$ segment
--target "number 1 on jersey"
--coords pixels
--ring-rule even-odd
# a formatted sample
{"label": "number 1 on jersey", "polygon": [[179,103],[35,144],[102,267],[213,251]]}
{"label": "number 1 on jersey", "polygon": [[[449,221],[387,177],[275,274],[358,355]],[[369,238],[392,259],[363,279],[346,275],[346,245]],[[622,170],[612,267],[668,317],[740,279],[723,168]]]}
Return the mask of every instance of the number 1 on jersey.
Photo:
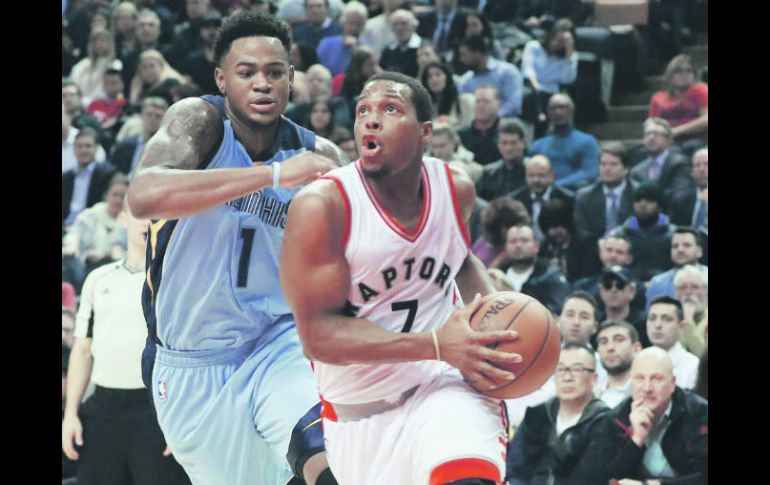
{"label": "number 1 on jersey", "polygon": [[247,283],[250,258],[255,234],[255,228],[241,228],[241,236],[243,239],[243,244],[239,260],[237,279],[237,287],[246,287]]}
{"label": "number 1 on jersey", "polygon": [[392,303],[391,308],[393,312],[399,311],[408,310],[407,318],[404,326],[401,331],[402,333],[406,333],[410,332],[415,318],[418,306],[418,300],[414,300],[402,301]]}

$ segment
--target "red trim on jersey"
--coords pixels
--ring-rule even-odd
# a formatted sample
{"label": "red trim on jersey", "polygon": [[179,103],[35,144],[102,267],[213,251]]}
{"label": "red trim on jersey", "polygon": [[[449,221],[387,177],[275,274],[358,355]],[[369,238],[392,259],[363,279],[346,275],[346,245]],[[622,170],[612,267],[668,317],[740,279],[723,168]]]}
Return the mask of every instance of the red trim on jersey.
{"label": "red trim on jersey", "polygon": [[431,197],[429,180],[427,172],[423,164],[421,171],[421,183],[423,190],[423,202],[420,217],[416,226],[410,230],[399,223],[384,207],[376,195],[363,174],[360,160],[355,166],[361,179],[366,192],[372,202],[375,209],[389,228],[401,237],[409,242],[415,242],[420,235],[427,224],[428,214],[430,213]]}
{"label": "red trim on jersey", "polygon": [[345,205],[346,211],[346,223],[343,238],[343,248],[345,248],[347,244],[349,237],[351,225],[351,207],[349,199],[343,185],[339,179],[335,176],[327,175],[319,178],[323,179],[327,179],[333,181],[336,185],[342,196]]}
{"label": "red trim on jersey", "polygon": [[469,478],[477,478],[491,480],[497,484],[501,483],[500,473],[496,465],[488,461],[474,458],[465,458],[450,461],[442,464],[435,468],[431,473],[429,483],[431,485],[443,485],[447,483]]}
{"label": "red trim on jersey", "polygon": [[320,416],[333,422],[337,422],[338,418],[336,412],[331,404],[327,401],[321,396],[319,395],[322,406]]}
{"label": "red trim on jersey", "polygon": [[450,166],[447,164],[443,164],[446,170],[453,202],[455,212],[460,229],[468,247],[471,248],[471,243],[470,236],[466,227],[463,221],[462,213],[460,209],[459,202],[457,197],[456,188],[453,179]]}

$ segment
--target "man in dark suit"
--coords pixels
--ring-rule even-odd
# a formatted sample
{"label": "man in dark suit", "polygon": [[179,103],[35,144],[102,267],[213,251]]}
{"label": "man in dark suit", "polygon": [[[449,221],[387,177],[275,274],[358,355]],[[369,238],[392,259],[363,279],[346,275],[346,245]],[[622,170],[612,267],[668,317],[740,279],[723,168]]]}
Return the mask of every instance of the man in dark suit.
{"label": "man in dark suit", "polygon": [[109,162],[97,163],[95,159],[97,143],[97,132],[89,127],[84,127],[77,135],[75,141],[75,152],[77,167],[69,170],[62,174],[62,225],[71,225],[78,213],[102,200],[111,178],[117,170]]}
{"label": "man in dark suit", "polygon": [[307,21],[302,22],[295,24],[292,28],[292,37],[295,42],[309,45],[315,49],[323,38],[342,34],[342,29],[341,25],[329,16],[329,9],[328,0],[305,0],[305,10]]}
{"label": "man in dark suit", "polygon": [[663,210],[667,213],[672,206],[671,202],[674,195],[690,190],[693,185],[690,175],[690,164],[686,156],[670,149],[673,139],[671,125],[663,118],[650,118],[645,121],[644,128],[644,146],[648,154],[647,159],[633,167],[630,177],[634,182],[639,183],[651,181],[656,182],[663,192],[664,197]]}
{"label": "man in dark suit", "polygon": [[574,213],[575,194],[568,190],[554,185],[555,177],[548,157],[544,155],[536,155],[524,161],[526,185],[508,194],[509,196],[522,202],[532,217],[535,236],[538,241],[544,241],[544,235],[539,225],[538,219],[543,203],[553,199],[562,200],[569,208],[570,213]]}
{"label": "man in dark suit", "polygon": [[127,175],[131,176],[138,163],[146,143],[158,130],[164,114],[168,108],[168,104],[162,97],[148,97],[143,101],[141,110],[142,126],[142,133],[128,138],[119,143],[114,147],[110,157],[111,161],[117,170]]}
{"label": "man in dark suit", "polygon": [[436,47],[439,54],[442,55],[446,54],[455,43],[460,41],[464,37],[465,21],[465,14],[459,11],[457,5],[457,0],[435,0],[436,10],[432,12],[423,13],[418,17],[419,25],[417,33],[424,39],[430,39]]}
{"label": "man in dark suit", "polygon": [[708,235],[708,147],[699,150],[694,153],[692,163],[692,177],[695,183],[695,187],[681,193],[674,194],[669,213],[672,224],[694,227]]}
{"label": "man in dark suit", "polygon": [[615,227],[621,225],[632,213],[634,183],[627,178],[629,170],[629,162],[625,145],[620,142],[604,142],[600,148],[599,179],[597,183],[581,188],[576,195],[575,210],[575,226],[578,237],[586,242],[584,247],[589,248],[595,253],[586,257],[598,258],[597,240]]}

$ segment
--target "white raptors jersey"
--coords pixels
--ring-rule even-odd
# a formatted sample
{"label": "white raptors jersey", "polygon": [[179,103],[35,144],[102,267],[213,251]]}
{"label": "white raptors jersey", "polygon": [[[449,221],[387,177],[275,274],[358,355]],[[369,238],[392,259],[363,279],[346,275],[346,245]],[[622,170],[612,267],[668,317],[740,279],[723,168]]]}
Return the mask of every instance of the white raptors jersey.
{"label": "white raptors jersey", "polygon": [[[361,170],[360,161],[334,170],[325,176],[336,183],[346,201],[348,220],[345,241],[345,256],[350,266],[351,282],[348,304],[350,314],[370,321],[386,330],[394,332],[428,332],[441,326],[461,302],[454,279],[469,250],[470,242],[464,227],[449,167],[438,159],[424,158],[422,168],[423,205],[419,221],[412,230],[403,227],[382,207]],[[427,380],[438,373],[447,364],[434,360],[386,364],[337,366],[315,361],[314,366],[321,394],[327,402],[342,404],[357,404],[390,398]]]}

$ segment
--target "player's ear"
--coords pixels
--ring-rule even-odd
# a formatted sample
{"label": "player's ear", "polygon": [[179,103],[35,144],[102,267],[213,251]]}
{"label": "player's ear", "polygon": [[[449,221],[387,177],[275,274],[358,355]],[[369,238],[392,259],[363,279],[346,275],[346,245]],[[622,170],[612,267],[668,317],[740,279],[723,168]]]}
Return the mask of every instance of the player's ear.
{"label": "player's ear", "polygon": [[216,67],[214,73],[214,78],[216,83],[219,90],[222,95],[225,95],[225,89],[224,74],[222,70],[218,67]]}
{"label": "player's ear", "polygon": [[422,123],[421,127],[421,131],[422,131],[421,135],[423,139],[423,143],[427,144],[432,134],[433,130],[433,126],[432,121],[427,121]]}

